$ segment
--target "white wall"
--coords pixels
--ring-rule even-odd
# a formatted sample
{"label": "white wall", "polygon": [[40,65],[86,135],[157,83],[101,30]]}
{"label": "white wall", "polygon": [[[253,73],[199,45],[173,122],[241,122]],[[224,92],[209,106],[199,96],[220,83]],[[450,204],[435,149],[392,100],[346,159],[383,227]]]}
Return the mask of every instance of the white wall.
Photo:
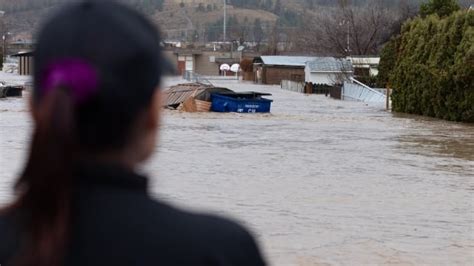
{"label": "white wall", "polygon": [[314,84],[322,84],[333,85],[338,82],[342,83],[345,80],[341,80],[339,79],[344,78],[348,79],[349,77],[353,77],[352,73],[320,72],[310,72],[309,68],[305,66],[305,82],[311,82]]}
{"label": "white wall", "polygon": [[309,73],[309,76],[306,72],[305,75],[305,81],[307,82],[311,82],[314,84],[322,84],[333,85],[338,82],[342,82],[342,81],[338,79],[341,79],[341,74],[339,73]]}
{"label": "white wall", "polygon": [[288,90],[296,92],[304,93],[305,91],[305,83],[303,82],[298,82],[287,80],[282,80],[281,85],[281,89]]}
{"label": "white wall", "polygon": [[310,82],[310,76],[311,74],[307,65],[304,70],[305,74],[305,82]]}

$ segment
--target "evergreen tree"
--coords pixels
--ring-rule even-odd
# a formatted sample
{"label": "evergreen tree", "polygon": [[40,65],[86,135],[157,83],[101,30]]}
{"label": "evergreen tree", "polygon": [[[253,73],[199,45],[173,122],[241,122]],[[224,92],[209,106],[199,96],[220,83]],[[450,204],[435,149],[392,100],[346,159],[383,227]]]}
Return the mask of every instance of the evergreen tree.
{"label": "evergreen tree", "polygon": [[460,9],[460,7],[457,2],[456,0],[430,0],[426,3],[423,3],[420,7],[420,14],[423,18],[429,15],[436,14],[440,17],[445,17]]}
{"label": "evergreen tree", "polygon": [[199,3],[197,7],[196,8],[196,12],[206,12],[206,8],[205,8],[203,3]]}
{"label": "evergreen tree", "polygon": [[400,37],[399,36],[392,38],[389,42],[385,44],[380,55],[381,56],[379,67],[378,66],[379,73],[377,76],[377,86],[383,88],[390,87],[389,81],[390,75],[396,63],[398,54],[398,50],[400,42]]}
{"label": "evergreen tree", "polygon": [[255,43],[256,41],[257,46],[257,50],[259,50],[260,43],[261,43],[263,39],[264,33],[262,26],[261,21],[258,17],[257,19],[255,19],[252,31],[253,33],[253,39]]}
{"label": "evergreen tree", "polygon": [[[388,78],[393,89],[392,100],[394,111],[424,115],[456,121],[474,122],[474,12],[462,11],[441,19],[437,16],[429,16],[423,19],[417,18],[404,25],[399,40],[396,59]],[[385,49],[391,49],[388,44]],[[388,56],[390,62],[392,56]]]}
{"label": "evergreen tree", "polygon": [[274,12],[275,14],[280,15],[282,12],[282,7],[281,2],[280,0],[276,0],[274,8]]}
{"label": "evergreen tree", "polygon": [[272,9],[273,5],[273,1],[271,0],[264,0],[264,7],[263,9],[268,11]]}

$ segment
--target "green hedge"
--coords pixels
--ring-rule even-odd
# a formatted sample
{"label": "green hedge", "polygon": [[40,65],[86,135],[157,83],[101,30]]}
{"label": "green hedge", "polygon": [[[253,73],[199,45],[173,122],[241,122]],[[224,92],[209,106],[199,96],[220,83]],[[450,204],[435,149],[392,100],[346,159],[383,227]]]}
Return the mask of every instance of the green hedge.
{"label": "green hedge", "polygon": [[385,47],[381,55],[381,76],[378,81],[380,85],[387,85],[393,88],[392,101],[393,111],[430,116],[455,121],[474,122],[474,11],[465,10],[456,12],[449,16],[441,19],[436,15],[432,15],[425,18],[415,18],[404,25],[400,36],[393,39]]}

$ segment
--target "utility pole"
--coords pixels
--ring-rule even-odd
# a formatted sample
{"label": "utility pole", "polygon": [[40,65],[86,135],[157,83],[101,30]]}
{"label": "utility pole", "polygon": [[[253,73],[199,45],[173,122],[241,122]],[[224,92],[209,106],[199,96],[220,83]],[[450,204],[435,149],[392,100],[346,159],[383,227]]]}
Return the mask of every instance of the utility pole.
{"label": "utility pole", "polygon": [[5,64],[6,58],[6,37],[5,33],[2,37],[3,43],[3,52],[2,50],[3,56],[3,61]]}
{"label": "utility pole", "polygon": [[389,111],[390,109],[390,93],[391,95],[390,85],[387,85],[386,94],[386,110]]}
{"label": "utility pole", "polygon": [[347,31],[347,52],[349,56],[350,54],[350,23],[347,23],[348,28]]}
{"label": "utility pole", "polygon": [[345,51],[348,56],[350,55],[350,26],[351,26],[349,21],[343,20],[339,24],[339,26],[342,27],[346,25],[347,25],[346,39],[346,43],[347,47],[346,47]]}
{"label": "utility pole", "polygon": [[224,43],[226,42],[227,26],[227,20],[226,22],[227,12],[226,6],[227,4],[227,0],[223,0],[224,2],[224,14],[223,31],[223,39]]}
{"label": "utility pole", "polygon": [[[0,24],[1,30],[1,31],[3,34],[2,38],[3,42],[2,49],[3,63],[5,63],[6,57],[6,33],[9,34],[6,32],[5,25],[5,20],[4,15],[5,17],[5,12],[1,10],[0,9],[1,26]],[[4,66],[2,65],[1,65],[0,68]]]}

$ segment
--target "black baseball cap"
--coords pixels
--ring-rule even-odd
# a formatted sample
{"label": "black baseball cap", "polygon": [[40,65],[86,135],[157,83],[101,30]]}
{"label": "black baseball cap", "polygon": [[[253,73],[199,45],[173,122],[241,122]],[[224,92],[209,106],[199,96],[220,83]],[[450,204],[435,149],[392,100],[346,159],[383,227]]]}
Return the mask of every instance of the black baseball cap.
{"label": "black baseball cap", "polygon": [[85,0],[67,5],[54,14],[43,26],[38,35],[34,58],[34,67],[35,99],[40,99],[44,91],[42,89],[47,69],[53,64],[63,60],[79,59],[89,64],[97,72],[97,83],[103,97],[112,97],[141,102],[149,99],[159,84],[163,75],[175,72],[171,63],[167,61],[162,52],[160,35],[156,26],[154,25],[141,14],[128,6],[112,1],[99,1]]}

